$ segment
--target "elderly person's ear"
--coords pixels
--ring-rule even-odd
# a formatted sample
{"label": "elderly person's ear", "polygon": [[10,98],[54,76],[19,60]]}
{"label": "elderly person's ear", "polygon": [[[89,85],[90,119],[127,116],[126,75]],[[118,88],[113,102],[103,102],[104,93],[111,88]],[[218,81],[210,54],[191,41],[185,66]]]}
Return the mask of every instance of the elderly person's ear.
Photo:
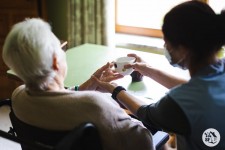
{"label": "elderly person's ear", "polygon": [[53,70],[59,70],[59,68],[58,59],[56,55],[54,53],[53,58],[52,63],[53,61],[52,66]]}

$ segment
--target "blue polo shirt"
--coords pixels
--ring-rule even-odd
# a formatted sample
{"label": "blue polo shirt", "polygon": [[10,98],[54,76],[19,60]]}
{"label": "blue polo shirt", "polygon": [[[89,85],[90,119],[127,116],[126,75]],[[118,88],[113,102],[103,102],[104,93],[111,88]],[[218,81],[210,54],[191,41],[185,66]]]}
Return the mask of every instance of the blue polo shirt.
{"label": "blue polo shirt", "polygon": [[151,124],[155,126],[171,132],[175,132],[177,135],[177,150],[197,150],[201,149],[208,150],[225,150],[225,120],[223,115],[225,115],[225,60],[220,60],[215,64],[213,64],[201,69],[185,84],[180,85],[170,90],[167,95],[155,104],[144,106],[138,109],[137,115],[143,122]]}
{"label": "blue polo shirt", "polygon": [[[190,134],[187,136],[178,135],[178,148],[183,150],[206,149],[216,149],[220,150],[225,149],[225,120],[223,115],[225,115],[225,60],[221,60],[216,63],[204,68],[198,72],[192,77],[188,83],[179,86],[174,88],[168,94],[179,106],[183,111],[189,122],[191,130]],[[217,141],[214,139],[208,139],[213,138],[213,134],[214,130],[213,130],[210,136],[210,130],[207,133],[207,129],[213,129],[218,131],[219,135],[217,135]],[[218,141],[219,139],[219,144],[215,145]],[[211,143],[211,146],[207,146],[207,145]]]}

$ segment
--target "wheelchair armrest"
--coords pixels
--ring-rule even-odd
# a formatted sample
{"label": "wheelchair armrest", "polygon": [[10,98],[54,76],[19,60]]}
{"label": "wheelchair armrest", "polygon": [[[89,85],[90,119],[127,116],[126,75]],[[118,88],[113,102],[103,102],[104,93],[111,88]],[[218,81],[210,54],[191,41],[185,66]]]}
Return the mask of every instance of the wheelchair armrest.
{"label": "wheelchair armrest", "polygon": [[11,99],[1,99],[0,102],[0,107],[3,106],[10,106],[11,108]]}

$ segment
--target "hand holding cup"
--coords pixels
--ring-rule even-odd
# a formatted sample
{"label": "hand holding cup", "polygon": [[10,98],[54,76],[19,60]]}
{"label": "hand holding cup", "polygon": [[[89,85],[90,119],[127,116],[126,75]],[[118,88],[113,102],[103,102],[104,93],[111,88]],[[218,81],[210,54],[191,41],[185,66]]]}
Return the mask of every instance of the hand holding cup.
{"label": "hand holding cup", "polygon": [[114,65],[115,71],[116,71],[122,75],[124,76],[126,75],[130,75],[133,71],[134,69],[133,68],[129,68],[129,69],[124,68],[125,65],[134,63],[135,61],[135,57],[120,57],[116,59],[114,63]]}

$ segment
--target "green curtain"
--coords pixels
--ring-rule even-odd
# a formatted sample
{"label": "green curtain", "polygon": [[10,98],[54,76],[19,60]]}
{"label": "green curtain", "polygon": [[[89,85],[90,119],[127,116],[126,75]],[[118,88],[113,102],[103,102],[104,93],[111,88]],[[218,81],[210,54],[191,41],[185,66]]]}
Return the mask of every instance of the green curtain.
{"label": "green curtain", "polygon": [[105,0],[68,0],[68,39],[69,47],[72,47],[80,45],[86,43],[105,45],[106,43],[106,29],[105,8]]}

